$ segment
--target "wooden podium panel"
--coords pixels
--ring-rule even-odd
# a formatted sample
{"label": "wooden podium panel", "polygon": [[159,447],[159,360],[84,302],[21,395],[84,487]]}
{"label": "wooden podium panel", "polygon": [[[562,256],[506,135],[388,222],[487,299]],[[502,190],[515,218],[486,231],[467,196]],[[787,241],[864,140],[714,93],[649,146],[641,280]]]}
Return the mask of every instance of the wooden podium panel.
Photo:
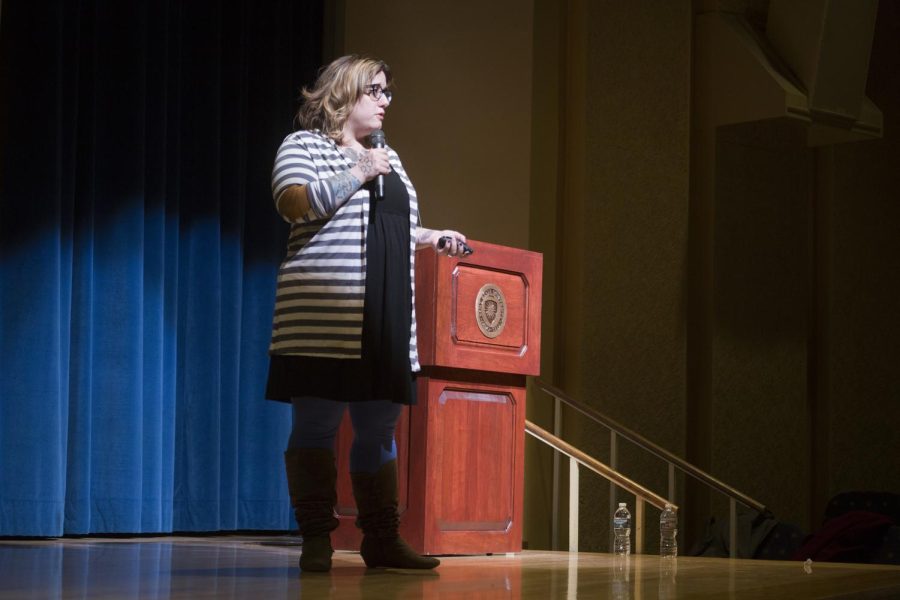
{"label": "wooden podium panel", "polygon": [[468,380],[419,377],[420,404],[411,411],[411,432],[409,506],[401,522],[401,534],[419,551],[426,554],[467,554],[521,551],[523,494],[525,397],[524,378],[520,387],[506,382],[488,383]]}
{"label": "wooden podium panel", "polygon": [[[475,347],[483,352],[511,352],[517,355],[522,355],[527,351],[528,327],[527,318],[529,283],[521,274],[500,272],[486,269],[480,266],[460,263],[451,273],[452,308],[450,314],[449,330],[453,345],[448,347]],[[472,317],[478,293],[487,280],[504,291],[507,304],[507,323],[498,337],[492,339],[486,338],[477,325],[476,319]]]}

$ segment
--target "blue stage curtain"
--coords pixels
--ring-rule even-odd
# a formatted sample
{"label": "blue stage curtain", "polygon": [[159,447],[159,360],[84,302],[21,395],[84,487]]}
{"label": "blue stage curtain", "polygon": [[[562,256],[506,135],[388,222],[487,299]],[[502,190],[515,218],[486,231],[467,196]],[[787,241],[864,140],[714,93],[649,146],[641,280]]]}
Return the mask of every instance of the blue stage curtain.
{"label": "blue stage curtain", "polygon": [[292,527],[281,458],[291,426],[288,406],[263,400],[276,273],[288,228],[274,211],[269,181],[274,152],[290,130],[300,87],[312,80],[321,61],[323,1],[102,1],[35,2],[3,0],[0,65],[0,413],[0,536],[57,536],[65,534],[284,529]]}

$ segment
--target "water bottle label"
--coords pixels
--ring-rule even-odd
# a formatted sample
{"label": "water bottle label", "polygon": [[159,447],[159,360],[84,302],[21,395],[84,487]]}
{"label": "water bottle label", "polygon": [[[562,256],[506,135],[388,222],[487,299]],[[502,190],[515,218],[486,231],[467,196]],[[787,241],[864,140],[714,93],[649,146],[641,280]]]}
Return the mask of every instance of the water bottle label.
{"label": "water bottle label", "polygon": [[616,517],[615,519],[614,517],[614,527],[618,528],[619,527],[625,527],[629,524],[627,518],[620,517]]}

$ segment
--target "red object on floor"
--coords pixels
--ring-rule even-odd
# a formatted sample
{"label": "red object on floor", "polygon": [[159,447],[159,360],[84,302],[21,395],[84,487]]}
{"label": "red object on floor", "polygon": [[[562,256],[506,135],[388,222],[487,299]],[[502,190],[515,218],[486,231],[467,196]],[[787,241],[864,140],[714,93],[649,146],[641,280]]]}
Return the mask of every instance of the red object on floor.
{"label": "red object on floor", "polygon": [[827,521],[818,531],[807,537],[800,549],[796,551],[792,557],[793,561],[811,559],[815,561],[834,562],[864,562],[869,554],[879,547],[885,532],[894,523],[889,517],[876,513],[865,511],[851,511]]}

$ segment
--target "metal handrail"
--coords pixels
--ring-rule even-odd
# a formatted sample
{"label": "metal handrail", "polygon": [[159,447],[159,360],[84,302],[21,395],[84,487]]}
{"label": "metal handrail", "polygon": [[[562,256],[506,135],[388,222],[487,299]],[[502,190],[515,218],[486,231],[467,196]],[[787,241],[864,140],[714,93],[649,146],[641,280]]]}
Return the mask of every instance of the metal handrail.
{"label": "metal handrail", "polygon": [[525,420],[525,432],[557,451],[556,457],[563,453],[569,457],[569,552],[578,552],[578,496],[579,483],[578,466],[582,465],[606,479],[614,486],[618,486],[634,495],[634,530],[635,552],[641,555],[644,551],[644,501],[663,511],[667,505],[678,511],[678,506],[666,501],[666,499],[652,492],[640,484],[623,475],[614,468],[600,461],[530,421]]}
{"label": "metal handrail", "polygon": [[665,461],[675,466],[687,474],[748,507],[761,512],[766,510],[765,505],[726,484],[713,476],[649,440],[643,436],[610,418],[584,403],[570,397],[561,390],[540,380],[534,380],[535,384],[538,388],[574,409],[590,419],[606,427],[620,436],[632,442]]}
{"label": "metal handrail", "polygon": [[677,510],[677,506],[636,482],[623,475],[609,466],[568,443],[530,421],[525,420],[525,431],[560,452],[566,455],[630,493],[643,499],[662,511],[667,503]]}

